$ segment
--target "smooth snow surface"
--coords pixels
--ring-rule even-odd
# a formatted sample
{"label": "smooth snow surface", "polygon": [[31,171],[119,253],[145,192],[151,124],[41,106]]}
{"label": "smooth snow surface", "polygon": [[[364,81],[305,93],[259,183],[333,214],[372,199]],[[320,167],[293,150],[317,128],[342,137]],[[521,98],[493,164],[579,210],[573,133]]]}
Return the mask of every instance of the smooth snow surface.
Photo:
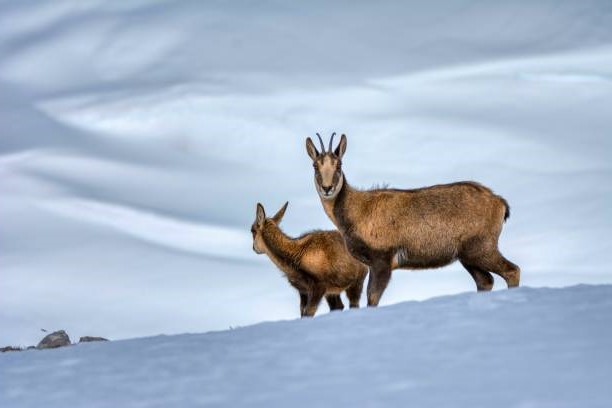
{"label": "smooth snow surface", "polygon": [[0,354],[0,406],[13,408],[165,407],[381,407],[558,408],[608,408],[611,400],[612,352],[612,285],[552,289],[521,288],[484,294],[472,293],[443,297],[421,302],[408,302],[386,307],[334,313],[312,319],[267,323],[222,332],[165,336],[97,344],[90,343],[57,350]]}
{"label": "smooth snow surface", "polygon": [[[73,338],[89,334],[113,339],[214,330],[298,316],[298,297],[267,258],[252,253],[249,230],[258,200],[271,212],[290,200],[283,227],[290,235],[332,226],[322,210],[313,185],[312,169],[303,141],[316,133],[347,132],[349,141],[344,163],[348,181],[361,188],[379,184],[410,188],[473,178],[487,185],[509,200],[513,211],[501,237],[501,252],[523,268],[523,285],[559,287],[581,283],[612,283],[609,255],[612,251],[612,4],[609,0],[500,2],[439,0],[426,2],[382,1],[179,1],[26,0],[0,2],[0,345],[29,346],[41,339],[40,329],[65,329]],[[459,264],[436,271],[396,272],[382,304],[475,290],[473,281]],[[308,375],[326,377],[324,365]],[[494,387],[507,387],[516,380],[510,378]],[[363,367],[364,384],[371,374]]]}

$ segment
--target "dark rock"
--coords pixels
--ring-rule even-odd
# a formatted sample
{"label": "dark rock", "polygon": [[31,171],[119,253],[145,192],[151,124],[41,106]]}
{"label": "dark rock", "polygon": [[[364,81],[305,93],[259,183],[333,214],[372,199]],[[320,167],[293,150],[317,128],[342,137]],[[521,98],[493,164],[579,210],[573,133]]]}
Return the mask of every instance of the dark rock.
{"label": "dark rock", "polygon": [[36,348],[36,346],[28,346],[26,350],[35,350]]}
{"label": "dark rock", "polygon": [[70,338],[64,330],[60,330],[52,333],[43,338],[36,348],[39,349],[46,349],[57,348],[66,346],[71,345]]}
{"label": "dark rock", "polygon": [[101,337],[88,336],[84,336],[80,338],[79,343],[94,342],[98,342],[102,341],[102,342],[106,341],[110,341],[108,339]]}
{"label": "dark rock", "polygon": [[18,347],[8,346],[0,348],[0,352],[7,352],[22,351],[22,349]]}

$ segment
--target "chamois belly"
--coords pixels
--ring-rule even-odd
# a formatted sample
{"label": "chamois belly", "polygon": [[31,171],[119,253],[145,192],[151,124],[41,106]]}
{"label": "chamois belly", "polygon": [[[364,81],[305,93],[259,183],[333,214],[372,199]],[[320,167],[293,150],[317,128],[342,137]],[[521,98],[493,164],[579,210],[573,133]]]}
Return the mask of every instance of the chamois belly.
{"label": "chamois belly", "polygon": [[401,247],[395,251],[392,260],[392,269],[419,269],[436,268],[448,265],[457,259],[457,252],[455,248],[451,247],[421,248]]}
{"label": "chamois belly", "polygon": [[367,265],[371,265],[378,260],[390,260],[392,269],[422,269],[442,267],[451,263],[457,259],[458,252],[456,247],[449,239],[432,239],[432,237],[418,242],[404,243],[399,246],[382,246],[375,248],[354,234],[346,234],[345,240],[350,253],[354,258]]}

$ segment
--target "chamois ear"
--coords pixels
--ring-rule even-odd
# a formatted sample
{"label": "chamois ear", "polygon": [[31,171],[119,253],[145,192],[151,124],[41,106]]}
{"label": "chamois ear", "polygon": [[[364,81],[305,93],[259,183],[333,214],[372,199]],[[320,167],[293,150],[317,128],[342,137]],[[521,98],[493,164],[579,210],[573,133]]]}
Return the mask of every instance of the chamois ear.
{"label": "chamois ear", "polygon": [[316,161],[320,153],[319,152],[316,148],[311,138],[309,136],[306,140],[306,149],[309,156],[313,161]]}
{"label": "chamois ear", "polygon": [[257,225],[261,227],[264,223],[266,217],[264,208],[261,203],[257,203],[256,217],[256,221]]}
{"label": "chamois ear", "polygon": [[339,144],[335,150],[334,153],[338,158],[342,159],[342,158],[346,151],[347,143],[347,139],[345,134],[342,134],[341,139]]}
{"label": "chamois ear", "polygon": [[286,210],[288,206],[289,202],[286,202],[283,206],[272,218],[275,223],[279,224],[284,216]]}

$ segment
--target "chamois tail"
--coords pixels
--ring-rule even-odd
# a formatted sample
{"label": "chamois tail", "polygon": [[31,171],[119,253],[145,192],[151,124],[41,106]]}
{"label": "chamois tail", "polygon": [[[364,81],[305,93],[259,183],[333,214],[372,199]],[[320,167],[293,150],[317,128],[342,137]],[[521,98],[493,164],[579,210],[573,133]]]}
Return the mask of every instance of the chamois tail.
{"label": "chamois tail", "polygon": [[501,200],[505,208],[504,219],[504,223],[510,216],[510,207],[508,203],[503,197],[499,197]]}

